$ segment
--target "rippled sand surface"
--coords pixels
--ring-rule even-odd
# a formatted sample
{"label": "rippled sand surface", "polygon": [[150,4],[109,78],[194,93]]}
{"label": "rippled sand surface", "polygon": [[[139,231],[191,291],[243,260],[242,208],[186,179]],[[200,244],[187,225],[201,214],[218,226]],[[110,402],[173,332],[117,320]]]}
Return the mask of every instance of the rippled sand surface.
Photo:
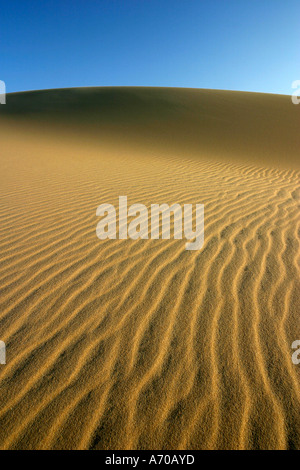
{"label": "rippled sand surface", "polygon": [[[289,97],[246,93],[175,89],[105,88],[37,92],[9,95],[0,110],[0,339],[6,342],[7,365],[0,365],[0,448],[11,449],[300,449],[300,366],[293,365],[291,343],[300,337],[299,229],[300,189],[299,185],[300,107],[293,106]],[[96,235],[96,208],[103,203],[118,205],[118,196],[127,195],[129,204],[176,203],[203,203],[205,207],[205,244],[201,251],[185,251],[185,240],[99,240]]]}

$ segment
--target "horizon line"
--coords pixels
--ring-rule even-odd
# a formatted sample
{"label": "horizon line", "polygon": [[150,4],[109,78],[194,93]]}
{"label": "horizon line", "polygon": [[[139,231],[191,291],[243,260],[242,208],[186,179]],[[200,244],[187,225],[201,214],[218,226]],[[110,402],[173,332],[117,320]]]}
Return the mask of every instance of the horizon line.
{"label": "horizon line", "polygon": [[48,88],[34,89],[14,91],[6,93],[6,95],[11,95],[20,93],[37,92],[47,91],[70,90],[82,89],[97,88],[142,88],[173,89],[194,90],[217,91],[223,91],[244,93],[248,93],[268,95],[283,96],[290,96],[293,94],[278,93],[268,92],[254,91],[234,89],[210,88],[204,88],[177,86],[179,87],[165,86],[159,86],[137,85],[96,85],[94,86],[78,86],[68,87]]}

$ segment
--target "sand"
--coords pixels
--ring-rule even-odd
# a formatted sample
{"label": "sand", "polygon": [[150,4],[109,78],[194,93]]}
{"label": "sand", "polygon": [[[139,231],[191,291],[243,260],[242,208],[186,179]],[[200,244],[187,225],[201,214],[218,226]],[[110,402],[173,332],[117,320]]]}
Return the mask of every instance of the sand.
{"label": "sand", "polygon": [[[7,104],[0,107],[0,339],[6,343],[7,365],[0,365],[0,449],[300,449],[300,366],[293,365],[291,343],[300,338],[299,305],[300,294],[299,271],[299,188],[300,109],[286,96],[204,90],[134,88],[98,88],[33,92],[7,95]],[[118,205],[118,196],[127,194],[129,204],[176,203],[203,203],[205,207],[205,243],[201,251],[185,251],[185,240],[99,240],[96,235],[96,208],[103,203]]]}

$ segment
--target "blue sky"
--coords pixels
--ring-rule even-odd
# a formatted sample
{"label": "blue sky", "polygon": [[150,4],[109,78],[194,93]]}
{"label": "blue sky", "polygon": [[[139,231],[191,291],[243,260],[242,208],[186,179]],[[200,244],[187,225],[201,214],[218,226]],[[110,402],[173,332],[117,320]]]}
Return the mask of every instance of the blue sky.
{"label": "blue sky", "polygon": [[162,86],[225,89],[291,94],[291,82],[300,79],[300,55],[299,0],[46,0],[10,0],[1,3],[0,22],[0,80],[5,80],[8,92],[25,90],[83,86]]}

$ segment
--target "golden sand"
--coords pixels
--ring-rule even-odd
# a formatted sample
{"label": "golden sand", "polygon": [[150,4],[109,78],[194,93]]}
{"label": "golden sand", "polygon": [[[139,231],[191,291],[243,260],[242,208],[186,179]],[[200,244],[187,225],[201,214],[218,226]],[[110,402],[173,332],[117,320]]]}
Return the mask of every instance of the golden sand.
{"label": "golden sand", "polygon": [[[300,449],[300,366],[293,365],[291,343],[300,338],[299,227],[300,190],[299,185],[300,109],[286,96],[181,89],[107,88],[99,89],[65,90],[9,95],[0,110],[0,254],[0,339],[7,344],[7,365],[0,365],[0,449]],[[202,251],[186,251],[184,240],[99,240],[96,235],[96,208],[103,203],[118,204],[118,195],[127,195],[129,203],[203,203],[205,207],[205,243]]]}

